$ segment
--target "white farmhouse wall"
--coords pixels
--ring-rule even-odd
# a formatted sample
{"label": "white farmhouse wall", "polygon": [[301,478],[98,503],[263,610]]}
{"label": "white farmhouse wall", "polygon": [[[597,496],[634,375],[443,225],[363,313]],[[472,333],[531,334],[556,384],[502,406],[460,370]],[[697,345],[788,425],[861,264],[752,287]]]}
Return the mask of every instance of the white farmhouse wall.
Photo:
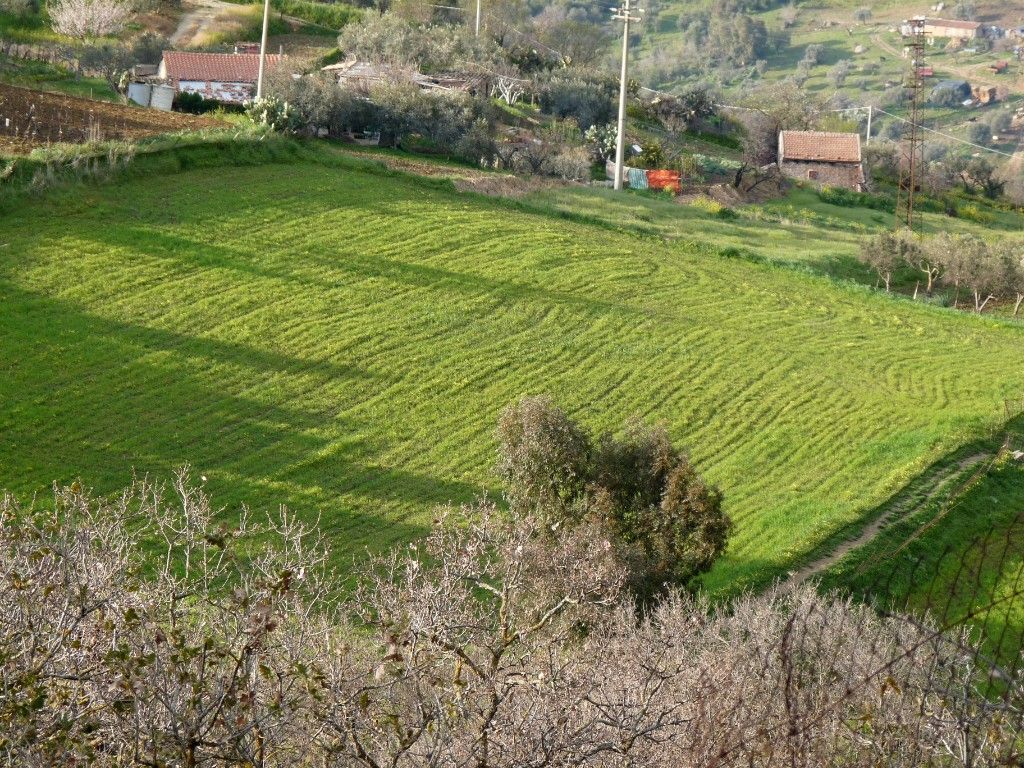
{"label": "white farmhouse wall", "polygon": [[197,93],[205,98],[231,103],[242,103],[252,98],[254,87],[253,83],[210,82],[181,80],[178,84],[179,92]]}

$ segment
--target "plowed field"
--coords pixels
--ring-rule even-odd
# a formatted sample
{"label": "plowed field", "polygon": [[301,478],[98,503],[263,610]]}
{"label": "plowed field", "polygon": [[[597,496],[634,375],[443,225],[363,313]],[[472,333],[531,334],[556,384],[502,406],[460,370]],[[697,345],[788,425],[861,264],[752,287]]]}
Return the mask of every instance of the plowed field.
{"label": "plowed field", "polygon": [[216,127],[224,124],[214,119],[79,98],[0,84],[0,153],[13,154],[28,152],[35,147],[56,143],[78,143],[115,139],[136,139],[159,134]]}

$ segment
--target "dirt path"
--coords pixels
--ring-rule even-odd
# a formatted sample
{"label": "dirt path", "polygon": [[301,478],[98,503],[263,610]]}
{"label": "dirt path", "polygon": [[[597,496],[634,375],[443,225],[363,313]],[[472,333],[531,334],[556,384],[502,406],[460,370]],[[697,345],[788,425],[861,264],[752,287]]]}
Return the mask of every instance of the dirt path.
{"label": "dirt path", "polygon": [[784,583],[785,588],[792,589],[821,574],[836,564],[846,555],[870,542],[888,525],[913,514],[936,497],[970,470],[993,458],[993,453],[978,453],[966,457],[954,464],[939,469],[928,482],[929,487],[923,498],[915,493],[902,493],[888,505],[886,509],[855,538],[842,543],[829,553],[809,563],[802,568],[792,573]]}
{"label": "dirt path", "polygon": [[[979,73],[976,68],[967,67],[951,64],[944,60],[941,65],[941,69],[952,73],[974,85],[978,84],[998,87],[1007,83],[997,81]],[[889,54],[898,58],[902,58],[903,52],[884,39],[880,34],[872,35],[873,42]]]}
{"label": "dirt path", "polygon": [[206,33],[213,24],[220,13],[235,6],[222,0],[187,0],[186,5],[190,8],[181,19],[175,31],[171,36],[169,41],[172,47],[177,48],[188,47],[194,39]]}
{"label": "dirt path", "polygon": [[873,42],[885,51],[892,56],[899,58],[902,57],[902,52],[882,38],[881,34],[876,34],[872,36]]}

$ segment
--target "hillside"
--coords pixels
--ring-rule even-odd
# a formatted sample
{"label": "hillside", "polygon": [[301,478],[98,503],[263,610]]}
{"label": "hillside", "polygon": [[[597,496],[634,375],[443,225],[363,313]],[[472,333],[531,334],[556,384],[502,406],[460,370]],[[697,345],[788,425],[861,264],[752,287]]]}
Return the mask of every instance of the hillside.
{"label": "hillside", "polygon": [[163,476],[187,462],[232,515],[240,502],[261,509],[287,503],[309,519],[316,515],[343,552],[354,554],[422,534],[433,505],[495,491],[493,429],[498,410],[522,393],[550,393],[572,414],[595,428],[616,428],[631,413],[666,422],[709,478],[722,486],[737,529],[726,557],[706,580],[711,589],[733,588],[779,573],[832,534],[860,519],[930,464],[1003,421],[1003,399],[1024,391],[1024,346],[1020,327],[896,300],[817,277],[728,257],[710,245],[601,226],[577,215],[547,215],[541,202],[516,205],[452,191],[449,184],[384,173],[378,166],[333,154],[317,162],[195,170],[25,199],[3,210],[0,335],[4,372],[0,380],[0,484],[20,493],[44,492],[51,482],[79,478],[102,493],[124,486],[131,470]]}
{"label": "hillside", "polygon": [[[834,108],[862,108],[837,115],[865,135],[867,105],[874,107],[873,135],[897,140],[910,113],[901,87],[911,66],[903,54],[904,42],[898,31],[901,20],[917,15],[956,18],[957,3],[947,3],[941,12],[934,10],[935,4],[877,3],[817,0],[809,2],[684,3],[673,0],[659,0],[641,26],[634,41],[636,76],[651,87],[674,91],[689,83],[711,82],[722,90],[726,102],[735,103],[760,84],[795,78],[809,95],[831,99]],[[1024,17],[1018,4],[999,0],[967,3],[965,13],[978,22],[1008,30],[1006,35],[947,47],[947,39],[926,46],[923,64],[934,71],[924,79],[922,124],[936,132],[925,136],[931,144],[980,139],[970,131],[979,122],[1003,125],[981,141],[996,162],[1016,152],[1021,139],[1019,119],[1011,123],[1009,118],[1024,104],[1024,67],[1014,51],[1022,42],[1008,33],[1024,26]],[[746,57],[722,44],[700,53],[700,44],[708,35],[697,20],[716,6],[749,8],[750,23],[762,25],[767,37]],[[944,80],[967,81],[971,86],[996,88],[997,102],[969,108],[931,103],[929,97],[934,86]],[[989,67],[1003,61],[1008,67],[997,74]]]}

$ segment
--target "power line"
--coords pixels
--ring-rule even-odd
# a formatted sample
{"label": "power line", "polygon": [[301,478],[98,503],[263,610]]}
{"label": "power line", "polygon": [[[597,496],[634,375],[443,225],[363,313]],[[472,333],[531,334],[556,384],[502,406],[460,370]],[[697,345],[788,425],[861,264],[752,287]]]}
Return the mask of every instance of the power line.
{"label": "power line", "polygon": [[[990,152],[1010,158],[1014,158],[1015,154],[976,144],[967,140],[926,127],[922,125],[917,125],[918,129],[926,131],[977,149]],[[877,107],[876,111],[911,125],[911,121],[897,115],[888,112]]]}
{"label": "power line", "polygon": [[[918,129],[941,136],[947,139],[984,151],[1000,155],[1009,158],[1014,158],[1014,154],[977,144],[947,133],[930,128],[918,123]],[[912,124],[910,120],[894,114],[880,108],[868,105],[825,110],[830,113],[841,113],[873,109],[874,111],[888,116],[908,124]],[[762,112],[762,110],[753,108],[715,102],[714,106],[721,109],[752,112]],[[678,95],[658,90],[650,87],[642,86],[640,90],[667,97],[678,98]]]}
{"label": "power line", "polygon": [[[490,13],[485,11],[480,11],[478,7],[478,13],[482,13],[482,16],[503,26],[531,42],[536,46],[545,50],[553,54],[563,60],[566,58],[563,53],[544,44],[532,36],[523,32],[502,19],[495,17]],[[429,7],[463,12],[467,13],[468,9],[462,7],[434,4],[430,4]]]}

